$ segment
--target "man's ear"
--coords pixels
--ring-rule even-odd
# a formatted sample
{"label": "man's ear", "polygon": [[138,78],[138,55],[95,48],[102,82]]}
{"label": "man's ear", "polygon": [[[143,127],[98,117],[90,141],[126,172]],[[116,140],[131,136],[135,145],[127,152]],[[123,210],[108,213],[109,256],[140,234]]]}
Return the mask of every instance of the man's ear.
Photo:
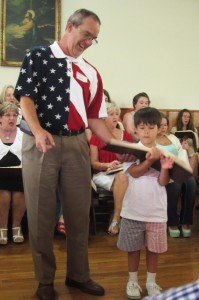
{"label": "man's ear", "polygon": [[66,30],[69,32],[71,32],[73,27],[73,26],[72,22],[69,21],[66,26]]}

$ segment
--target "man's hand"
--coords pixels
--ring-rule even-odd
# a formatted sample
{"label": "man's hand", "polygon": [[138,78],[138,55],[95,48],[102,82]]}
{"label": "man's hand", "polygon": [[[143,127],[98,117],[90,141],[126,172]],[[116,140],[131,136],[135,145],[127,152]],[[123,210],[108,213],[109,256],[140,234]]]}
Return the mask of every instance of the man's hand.
{"label": "man's hand", "polygon": [[44,129],[40,129],[35,135],[36,145],[37,149],[43,153],[45,153],[53,147],[55,146],[55,143],[53,138],[51,134],[45,130]]}

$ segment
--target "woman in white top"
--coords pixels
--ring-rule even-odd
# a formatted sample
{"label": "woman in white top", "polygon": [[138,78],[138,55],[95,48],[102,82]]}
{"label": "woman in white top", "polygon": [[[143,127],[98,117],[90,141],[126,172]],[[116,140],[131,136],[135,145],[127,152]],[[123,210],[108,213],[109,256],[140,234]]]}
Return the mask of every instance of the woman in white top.
{"label": "woman in white top", "polygon": [[[22,178],[14,177],[6,177],[2,175],[0,178],[0,245],[6,245],[8,241],[8,218],[10,207],[12,207],[12,235],[14,243],[22,243],[24,239],[21,228],[21,222],[23,217],[26,210],[23,189],[23,185]],[[0,124],[1,122],[0,131],[0,167],[19,166],[21,165],[21,156],[22,138],[23,134],[20,130],[16,125],[17,120],[18,116],[18,109],[16,105],[9,102],[5,102],[0,105]]]}

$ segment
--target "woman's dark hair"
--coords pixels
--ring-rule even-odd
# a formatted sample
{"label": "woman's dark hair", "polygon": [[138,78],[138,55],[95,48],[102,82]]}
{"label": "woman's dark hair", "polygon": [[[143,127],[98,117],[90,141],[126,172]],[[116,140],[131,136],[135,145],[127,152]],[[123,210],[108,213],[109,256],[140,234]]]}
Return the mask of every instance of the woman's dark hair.
{"label": "woman's dark hair", "polygon": [[133,97],[132,104],[133,102],[133,106],[135,109],[135,106],[140,98],[143,97],[147,98],[148,99],[148,103],[150,106],[150,102],[151,102],[148,95],[144,92],[140,92],[142,93],[139,93]]}
{"label": "woman's dark hair", "polygon": [[110,95],[106,89],[103,89],[103,92],[106,97],[107,97],[108,101],[105,102],[111,103],[112,102],[110,96]]}
{"label": "woman's dark hair", "polygon": [[161,113],[155,108],[151,107],[148,107],[141,109],[135,112],[134,119],[134,124],[136,128],[140,123],[153,125],[157,125],[158,127],[158,129],[161,125],[161,119],[162,121]]}
{"label": "woman's dark hair", "polygon": [[160,112],[161,116],[161,119],[164,119],[162,118],[166,119],[168,128],[169,126],[169,119],[165,114]]}
{"label": "woman's dark hair", "polygon": [[185,112],[188,113],[189,113],[190,117],[189,124],[188,122],[186,130],[191,130],[195,132],[195,130],[194,126],[191,112],[187,109],[182,109],[178,114],[176,121],[176,127],[178,131],[181,130],[182,130],[183,126],[182,117]]}

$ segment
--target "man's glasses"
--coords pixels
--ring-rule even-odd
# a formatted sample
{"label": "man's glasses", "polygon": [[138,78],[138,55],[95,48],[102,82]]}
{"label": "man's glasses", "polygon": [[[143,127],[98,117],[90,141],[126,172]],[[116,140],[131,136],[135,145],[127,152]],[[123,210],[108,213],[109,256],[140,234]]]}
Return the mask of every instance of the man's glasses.
{"label": "man's glasses", "polygon": [[86,42],[87,41],[91,41],[92,43],[92,45],[94,45],[98,44],[98,40],[92,36],[89,32],[85,31],[83,31],[80,29],[79,28],[80,33]]}

